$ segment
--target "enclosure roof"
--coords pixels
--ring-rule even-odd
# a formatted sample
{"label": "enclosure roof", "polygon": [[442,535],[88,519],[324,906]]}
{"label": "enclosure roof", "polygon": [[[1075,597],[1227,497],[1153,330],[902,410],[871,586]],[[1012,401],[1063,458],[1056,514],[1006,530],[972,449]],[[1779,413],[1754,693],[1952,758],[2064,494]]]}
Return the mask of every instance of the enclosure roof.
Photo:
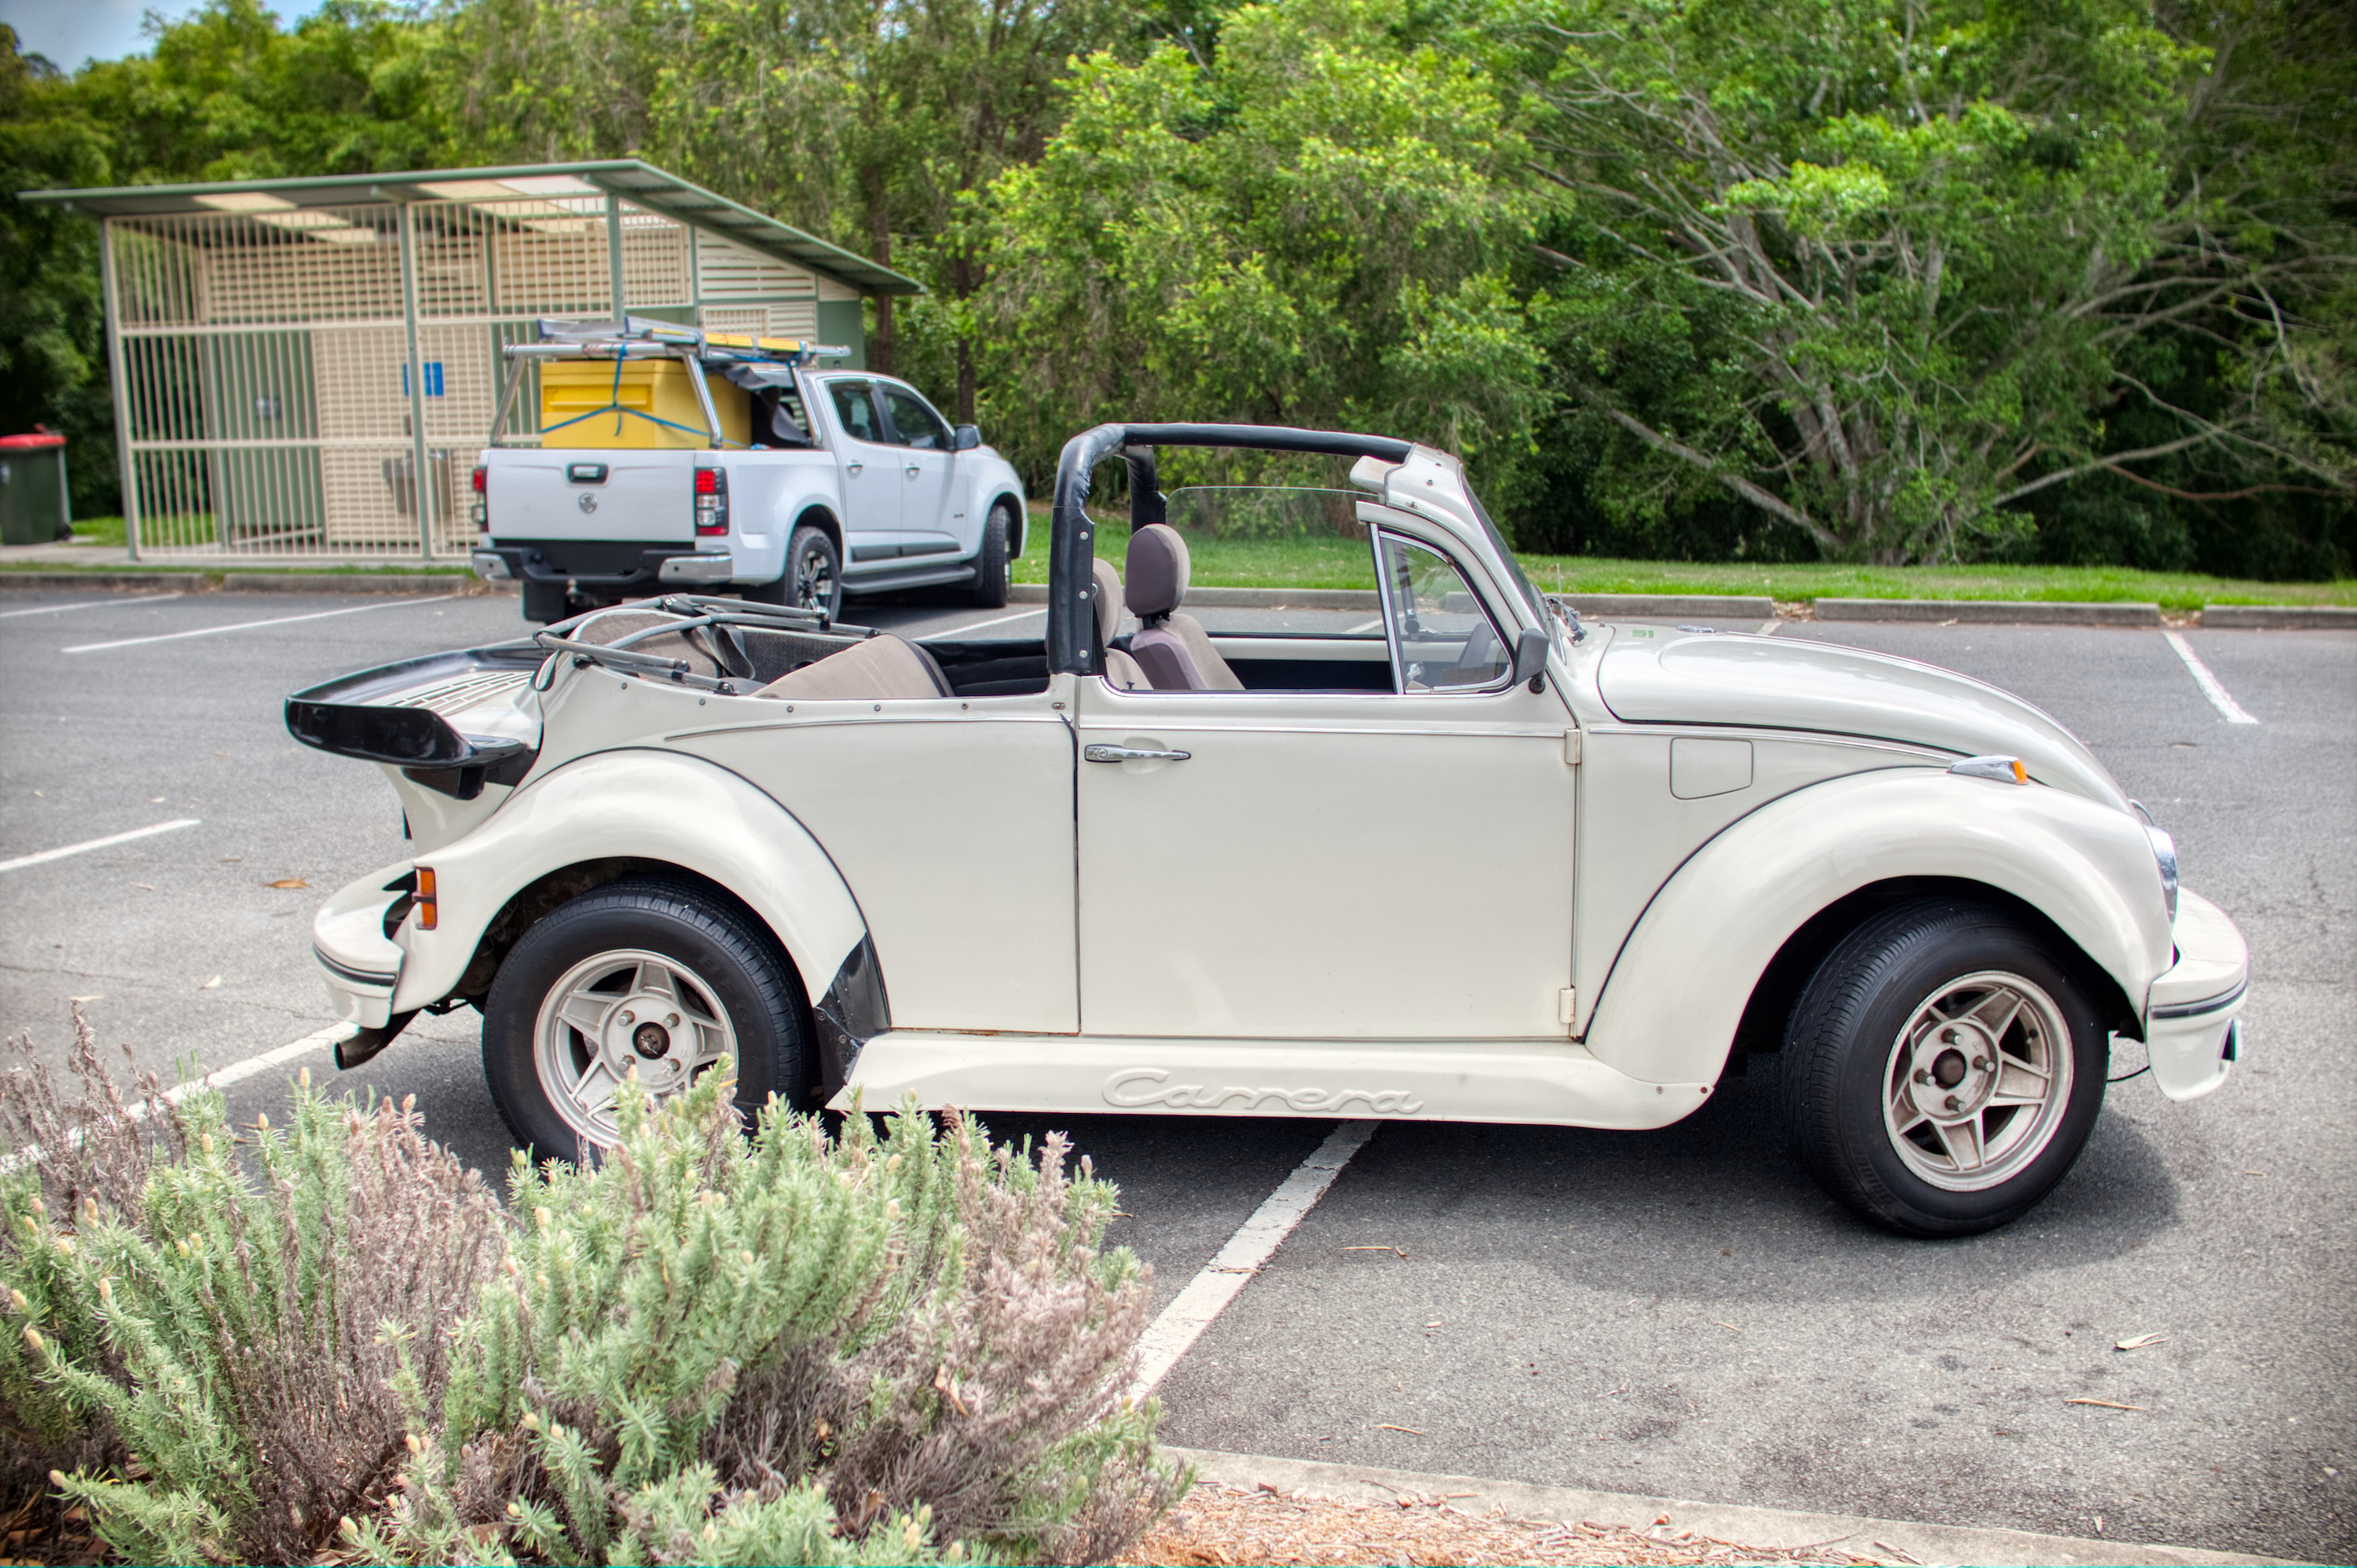
{"label": "enclosure roof", "polygon": [[909,295],[923,291],[915,280],[638,160],[628,159],[508,166],[112,188],[21,191],[19,199],[96,216],[142,217],[242,209],[221,199],[260,196],[294,207],[320,207],[392,201],[446,199],[505,202],[611,193],[640,208],[669,216],[764,253],[812,269],[868,295]]}

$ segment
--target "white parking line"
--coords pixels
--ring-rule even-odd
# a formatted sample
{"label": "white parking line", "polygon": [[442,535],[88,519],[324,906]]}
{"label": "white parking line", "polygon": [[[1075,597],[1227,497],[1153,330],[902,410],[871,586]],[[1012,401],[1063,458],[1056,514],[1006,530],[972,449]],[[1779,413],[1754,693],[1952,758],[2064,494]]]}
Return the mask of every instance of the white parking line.
{"label": "white parking line", "polygon": [[67,604],[0,611],[0,618],[10,618],[134,603],[152,603],[185,596],[178,591],[159,594],[147,594],[116,596],[106,600],[79,601]]}
{"label": "white parking line", "polygon": [[1371,1120],[1343,1121],[1232,1235],[1218,1255],[1164,1308],[1140,1339],[1137,1376],[1131,1389],[1132,1398],[1142,1398],[1157,1386],[1320,1198],[1358,1150],[1372,1137],[1379,1123]]}
{"label": "white parking line", "polygon": [[1779,620],[1770,620],[1761,624],[1758,628],[1757,635],[1767,636],[1774,636],[1783,623]]}
{"label": "white parking line", "polygon": [[1341,635],[1348,636],[1360,634],[1381,628],[1383,623],[1380,617],[1346,629]]}
{"label": "white parking line", "polygon": [[456,598],[455,594],[375,603],[252,622],[202,628],[185,631],[63,648],[61,651],[69,654],[110,650],[136,645],[206,636],[382,609],[425,605]]}
{"label": "white parking line", "polygon": [[[316,1050],[339,1043],[356,1032],[354,1025],[339,1022],[281,1047],[220,1069],[207,1070],[198,1079],[163,1090],[161,1099],[175,1105],[205,1087],[222,1088],[295,1060]],[[41,1147],[37,1144],[27,1146],[0,1160],[0,1176],[8,1174],[27,1161],[40,1158]],[[126,1119],[135,1122],[144,1120],[148,1112],[148,1103],[143,1100],[126,1107]],[[78,1146],[84,1133],[78,1128],[69,1141]]]}
{"label": "white parking line", "polygon": [[2180,634],[2174,631],[2164,631],[2164,638],[2189,670],[2206,698],[2230,723],[2255,725],[2262,722],[2236,703],[2215,675],[2197,655]]}
{"label": "white parking line", "polygon": [[926,640],[970,632],[1028,618],[1036,615],[1045,615],[1047,611],[1045,606],[981,622],[952,627],[937,632],[926,634],[918,640]]}
{"label": "white parking line", "polygon": [[94,840],[60,847],[0,862],[0,873],[54,861],[70,856],[200,824],[198,819],[179,819]]}

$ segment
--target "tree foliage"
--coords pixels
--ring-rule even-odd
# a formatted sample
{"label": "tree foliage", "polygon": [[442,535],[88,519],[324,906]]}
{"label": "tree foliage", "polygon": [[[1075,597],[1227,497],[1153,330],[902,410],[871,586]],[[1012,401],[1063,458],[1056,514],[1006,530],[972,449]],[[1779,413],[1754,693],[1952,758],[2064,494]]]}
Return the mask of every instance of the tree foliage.
{"label": "tree foliage", "polygon": [[[253,0],[213,0],[138,57],[64,75],[11,50],[0,66],[0,162],[26,187],[637,155],[913,274],[929,292],[875,311],[869,360],[914,379],[1045,481],[1064,437],[1105,417],[1201,417],[1370,425],[1458,448],[1525,544],[1641,553],[1908,560],[1999,556],[2311,575],[2352,570],[2357,476],[2357,12],[2320,0],[337,0],[289,30]],[[5,417],[75,435],[79,497],[112,478],[90,228],[0,199],[0,343],[13,371]]]}

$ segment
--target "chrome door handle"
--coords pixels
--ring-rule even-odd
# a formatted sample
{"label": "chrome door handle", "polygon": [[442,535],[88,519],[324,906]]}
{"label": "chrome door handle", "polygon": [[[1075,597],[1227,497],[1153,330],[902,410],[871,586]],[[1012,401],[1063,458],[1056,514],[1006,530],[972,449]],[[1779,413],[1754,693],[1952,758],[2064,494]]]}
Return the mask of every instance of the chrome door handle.
{"label": "chrome door handle", "polygon": [[1083,755],[1086,761],[1101,763],[1115,763],[1132,760],[1176,761],[1188,759],[1192,754],[1184,750],[1168,750],[1148,749],[1091,743],[1083,748]]}
{"label": "chrome door handle", "polygon": [[860,474],[864,469],[865,465],[861,462],[855,461],[846,464],[846,471],[855,476]]}
{"label": "chrome door handle", "polygon": [[907,466],[904,471],[908,477],[913,478],[918,476],[921,470],[919,465],[910,464]]}

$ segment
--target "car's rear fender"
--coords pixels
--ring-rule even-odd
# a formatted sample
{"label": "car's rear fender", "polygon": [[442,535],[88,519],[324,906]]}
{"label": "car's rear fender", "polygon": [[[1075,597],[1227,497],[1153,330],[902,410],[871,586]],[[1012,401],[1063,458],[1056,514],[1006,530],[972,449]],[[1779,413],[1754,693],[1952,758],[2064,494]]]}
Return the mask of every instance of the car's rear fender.
{"label": "car's rear fender", "polygon": [[2038,912],[2136,1009],[2170,961],[2171,939],[2165,897],[2149,843],[2133,817],[2060,789],[2007,784],[1912,768],[1851,776],[1788,794],[1729,826],[1692,854],[1650,902],[1610,970],[1584,1042],[1598,1059],[1628,1075],[1653,1082],[1712,1081],[1719,1075],[1754,993],[1779,951],[1819,913],[1879,884],[1927,878],[1946,888],[1975,884]]}
{"label": "car's rear fender", "polygon": [[412,918],[400,931],[407,955],[392,1010],[420,1007],[452,994],[463,980],[487,985],[488,975],[468,973],[493,923],[522,892],[588,860],[584,846],[594,845],[598,865],[679,868],[724,888],[769,927],[795,964],[813,1000],[824,993],[867,932],[856,901],[827,854],[788,811],[738,775],[703,759],[646,746],[606,751],[564,765],[517,791],[496,815],[472,832],[418,859],[434,871],[438,913],[436,930],[420,931]]}

